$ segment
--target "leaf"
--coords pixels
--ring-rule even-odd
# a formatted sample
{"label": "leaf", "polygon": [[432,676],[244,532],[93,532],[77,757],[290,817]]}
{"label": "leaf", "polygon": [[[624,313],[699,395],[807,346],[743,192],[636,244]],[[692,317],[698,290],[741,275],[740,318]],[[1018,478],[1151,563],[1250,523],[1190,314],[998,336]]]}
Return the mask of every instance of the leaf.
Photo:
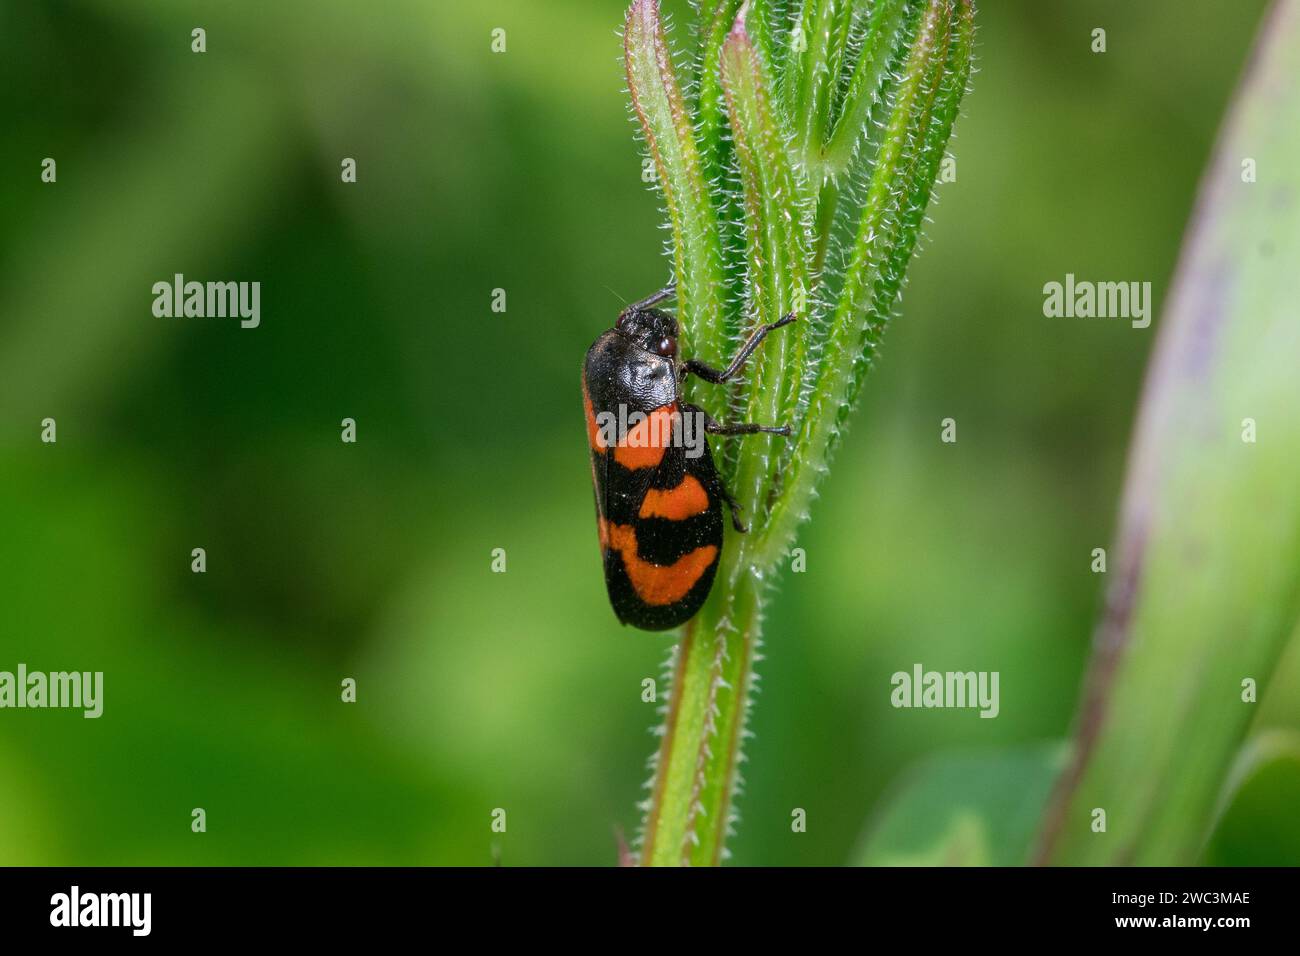
{"label": "leaf", "polygon": [[[700,43],[695,79],[698,90],[695,123],[695,130],[701,153],[704,179],[710,185],[719,232],[718,242],[722,250],[730,250],[743,245],[743,213],[740,199],[734,189],[720,186],[730,176],[733,150],[726,128],[726,112],[720,73],[722,49],[743,0],[697,0],[698,8]],[[744,259],[724,252],[722,257],[723,295],[724,306],[739,301],[745,284]],[[728,342],[740,334],[740,323],[735,308],[724,308],[723,319],[724,333]],[[725,474],[728,470],[729,449],[723,449],[718,457]],[[724,353],[708,351],[708,358],[723,361]]]}
{"label": "leaf", "polygon": [[[750,317],[747,333],[761,324],[774,322],[807,301],[809,293],[806,224],[803,200],[774,103],[767,68],[750,39],[742,19],[737,20],[724,45],[721,60],[722,80],[743,191],[748,263],[747,282]],[[806,355],[809,324],[805,321],[770,337],[750,362],[749,378],[752,382],[746,420],[778,423],[787,421],[796,406]],[[758,435],[749,439],[742,454],[733,491],[745,512],[756,516],[762,503],[761,490],[770,478],[772,436]]]}
{"label": "leaf", "polygon": [[660,18],[658,0],[633,0],[626,17],[624,39],[625,67],[633,106],[654,160],[670,219],[683,352],[721,356],[726,350],[722,295],[722,265],[717,218],[704,173],[693,126],[678,85]]}
{"label": "leaf", "polygon": [[864,371],[900,289],[903,273],[914,249],[937,172],[969,75],[974,28],[973,5],[967,0],[930,0],[909,52],[902,77],[891,92],[890,113],[868,183],[856,235],[847,254],[844,277],[800,427],[782,454],[781,467],[785,489],[774,505],[764,536],[763,552],[773,560],[784,553],[808,507],[856,395]]}
{"label": "leaf", "polygon": [[1300,815],[1296,811],[1300,804],[1300,732],[1276,729],[1253,740],[1240,755],[1225,787],[1224,808],[1208,846],[1204,862],[1213,866],[1262,865],[1267,866],[1300,866]]}
{"label": "leaf", "polygon": [[797,29],[802,41],[799,48],[792,46],[789,76],[790,90],[788,102],[795,118],[798,147],[804,163],[808,168],[810,182],[821,183],[820,160],[824,134],[829,126],[829,116],[838,65],[841,61],[848,34],[848,23],[852,13],[851,4],[848,0],[805,0]]}
{"label": "leaf", "polygon": [[[1196,861],[1210,826],[1220,785],[1250,724],[1257,705],[1243,701],[1243,680],[1252,679],[1262,692],[1300,615],[1300,405],[1297,392],[1300,328],[1295,315],[1295,267],[1300,258],[1300,223],[1290,205],[1278,201],[1280,181],[1300,160],[1300,5],[1282,2],[1261,29],[1257,50],[1206,175],[1148,371],[1127,474],[1110,584],[1077,723],[1076,759],[1062,776],[1044,827],[1038,861],[1071,864],[1184,865]],[[1242,157],[1257,161],[1260,182],[1243,183]],[[1093,834],[1089,821],[1095,807],[1106,810],[1107,831]],[[1257,423],[1256,441],[1244,441],[1247,418]]]}
{"label": "leaf", "polygon": [[[906,0],[876,0],[866,22],[865,34],[841,108],[824,153],[824,165],[830,175],[837,175],[845,170],[867,127],[871,110],[883,95],[895,39],[904,23],[904,15],[908,5]],[[922,7],[912,4],[909,29],[914,33]]]}
{"label": "leaf", "polygon": [[743,0],[713,0],[704,25],[698,73],[699,92],[697,111],[697,128],[702,141],[702,151],[705,155],[705,167],[708,175],[713,176],[719,172],[721,136],[725,115],[720,73],[720,61],[724,44]]}
{"label": "leaf", "polygon": [[915,765],[882,801],[878,814],[854,859],[857,866],[1010,866],[1025,862],[1045,802],[1067,754],[1064,743],[1055,743],[992,751],[937,754]]}
{"label": "leaf", "polygon": [[[738,16],[744,15],[746,29],[763,62],[774,67],[778,62],[775,52],[775,43],[772,23],[775,16],[773,0],[747,0],[743,11],[738,11]],[[774,82],[773,93],[779,105],[782,101],[780,88],[781,78],[779,74],[773,77]],[[774,0],[778,7],[780,0]]]}
{"label": "leaf", "polygon": [[[875,279],[872,302],[868,312],[846,399],[841,408],[841,420],[856,404],[865,372],[881,341],[885,327],[899,300],[906,270],[918,241],[927,210],[969,77],[973,43],[973,19],[963,26],[958,18],[947,49],[946,62],[932,64],[926,83],[926,113],[913,134],[908,153],[909,167],[903,179],[903,199],[893,220],[885,225],[892,235],[888,245],[889,253]],[[963,15],[973,18],[973,8],[967,4]],[[959,9],[954,17],[961,18],[964,11]],[[842,433],[837,427],[833,441]]]}

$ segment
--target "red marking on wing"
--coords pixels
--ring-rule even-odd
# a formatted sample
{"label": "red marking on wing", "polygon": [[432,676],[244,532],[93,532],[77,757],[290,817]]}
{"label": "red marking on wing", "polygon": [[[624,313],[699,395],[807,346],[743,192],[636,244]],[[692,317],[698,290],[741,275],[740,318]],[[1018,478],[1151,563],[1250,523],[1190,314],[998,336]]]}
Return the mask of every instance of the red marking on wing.
{"label": "red marking on wing", "polygon": [[601,520],[602,544],[619,552],[632,585],[641,601],[652,606],[669,605],[681,600],[715,561],[719,553],[716,545],[706,545],[688,552],[671,565],[658,565],[642,560],[637,553],[638,547],[635,531],[631,526],[608,523]]}
{"label": "red marking on wing", "polygon": [[678,486],[669,490],[648,489],[639,511],[640,518],[660,517],[672,520],[681,520],[708,511],[710,503],[709,496],[703,485],[694,476],[687,474]]}
{"label": "red marking on wing", "polygon": [[615,460],[630,470],[658,467],[663,458],[665,449],[671,440],[673,419],[678,413],[676,402],[653,409],[640,423],[630,429],[615,449]]}

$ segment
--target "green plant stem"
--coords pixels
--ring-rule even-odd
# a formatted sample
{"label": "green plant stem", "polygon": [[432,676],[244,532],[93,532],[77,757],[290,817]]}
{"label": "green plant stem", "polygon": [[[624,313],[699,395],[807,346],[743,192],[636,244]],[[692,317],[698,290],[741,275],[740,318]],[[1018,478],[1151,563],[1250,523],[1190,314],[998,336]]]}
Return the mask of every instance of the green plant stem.
{"label": "green plant stem", "polygon": [[[702,314],[699,303],[718,292],[719,263],[744,279],[745,329],[795,311],[802,321],[772,334],[732,388],[732,409],[750,421],[796,425],[792,440],[752,434],[720,456],[724,476],[751,528],[746,536],[728,532],[712,592],[675,647],[667,716],[646,811],[639,862],[646,865],[717,865],[723,858],[739,776],[766,584],[805,513],[883,323],[897,297],[969,73],[973,23],[972,0],[881,0],[870,17],[856,16],[848,0],[806,0],[798,17],[807,50],[768,51],[776,42],[763,0],[739,5],[737,19],[721,40],[717,17],[735,4],[711,4],[700,68],[719,72],[702,80],[701,116],[693,127],[681,106],[653,0],[635,0],[629,12],[626,45],[629,83],[639,118],[663,176],[679,279],[692,298],[680,300],[685,322],[707,322],[693,344],[715,361],[730,354],[718,332],[743,323]],[[828,323],[810,320],[838,205],[859,222],[845,265],[843,293]],[[844,187],[822,161],[828,136],[838,138],[844,166],[853,158],[878,99],[886,121],[863,191]],[[704,187],[700,155],[721,155],[715,138],[724,114],[731,134],[728,164],[737,175],[713,194]],[[733,209],[743,213],[743,243],[720,243],[721,219]],[[846,63],[854,29],[883,31],[861,37],[866,65]],[[855,80],[841,90],[840,75],[851,69]],[[852,119],[835,116],[842,100]]]}
{"label": "green plant stem", "polygon": [[716,865],[722,861],[731,818],[749,704],[754,658],[758,648],[761,619],[761,581],[745,569],[746,557],[735,547],[736,558],[719,572],[720,580],[700,613],[687,625],[677,650],[665,732],[657,757],[656,775],[647,812],[641,862],[653,866]]}

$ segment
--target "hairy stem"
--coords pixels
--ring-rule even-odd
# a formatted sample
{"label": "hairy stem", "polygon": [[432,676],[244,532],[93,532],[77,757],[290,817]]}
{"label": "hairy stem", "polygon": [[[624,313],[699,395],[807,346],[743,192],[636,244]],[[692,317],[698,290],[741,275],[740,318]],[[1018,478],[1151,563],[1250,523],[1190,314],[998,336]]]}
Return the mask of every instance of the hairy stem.
{"label": "hairy stem", "polygon": [[749,702],[753,660],[758,646],[761,615],[760,582],[733,560],[725,583],[721,581],[700,613],[686,628],[677,653],[666,731],[658,753],[657,770],[647,813],[641,863],[654,866],[717,865],[724,857]]}
{"label": "hairy stem", "polygon": [[[902,282],[969,73],[973,24],[972,0],[879,0],[867,11],[848,0],[804,0],[786,30],[768,0],[715,0],[702,6],[698,116],[689,118],[672,69],[654,0],[635,0],[627,16],[627,74],[638,118],[661,174],[673,239],[683,331],[693,328],[690,348],[714,361],[725,361],[735,343],[725,339],[727,329],[746,333],[793,311],[800,321],[772,332],[731,390],[731,412],[758,424],[794,426],[793,438],[754,434],[715,454],[750,533],[728,533],[711,595],[675,647],[668,712],[646,809],[639,862],[646,865],[718,865],[732,824],[767,583],[805,512]],[[844,255],[829,256],[838,209],[858,227]],[[723,276],[741,278],[741,301],[721,295]],[[824,303],[823,268],[834,275],[837,303]],[[867,137],[873,117],[884,121],[880,137]]]}

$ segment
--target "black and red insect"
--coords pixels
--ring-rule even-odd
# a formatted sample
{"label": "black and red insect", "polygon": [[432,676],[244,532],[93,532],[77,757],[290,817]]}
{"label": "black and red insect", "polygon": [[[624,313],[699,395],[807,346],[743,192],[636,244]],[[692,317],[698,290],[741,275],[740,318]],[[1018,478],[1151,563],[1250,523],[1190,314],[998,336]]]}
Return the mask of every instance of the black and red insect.
{"label": "black and red insect", "polygon": [[711,589],[723,546],[722,504],[727,503],[735,530],[745,532],[735,504],[712,459],[705,435],[790,434],[789,426],[719,423],[697,407],[681,401],[681,384],[689,373],[711,383],[724,383],[735,377],[768,333],[795,320],[793,314],[756,329],[724,370],[716,369],[693,359],[678,362],[677,324],[673,315],[653,307],[675,294],[671,286],[623,309],[614,327],[597,338],[584,358],[583,389],[599,535],[609,600],[620,622],[648,630],[665,630],[685,622],[699,610]]}

